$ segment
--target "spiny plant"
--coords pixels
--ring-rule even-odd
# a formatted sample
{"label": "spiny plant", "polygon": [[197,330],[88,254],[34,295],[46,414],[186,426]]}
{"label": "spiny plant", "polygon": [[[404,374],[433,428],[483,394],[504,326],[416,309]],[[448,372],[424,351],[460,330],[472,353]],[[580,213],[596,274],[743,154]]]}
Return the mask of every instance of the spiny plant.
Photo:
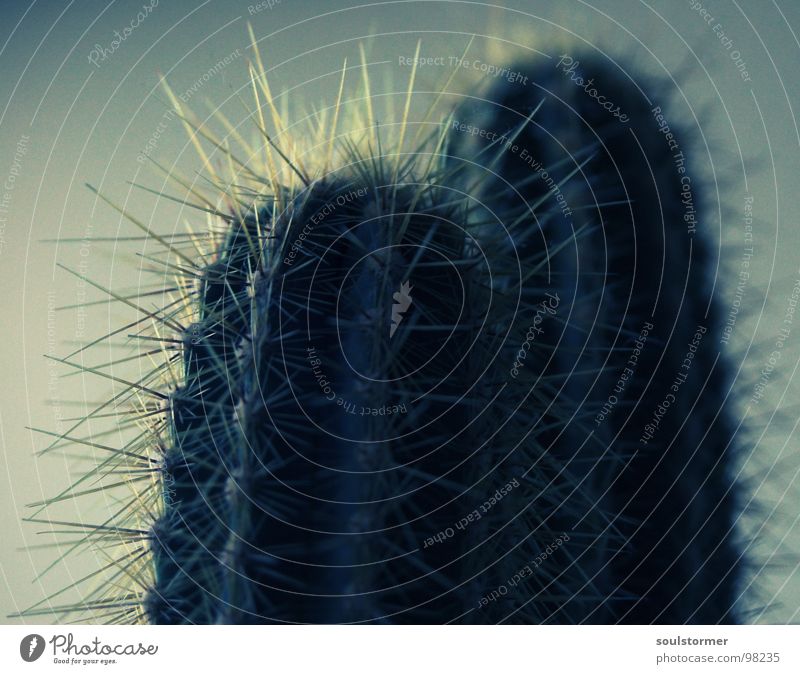
{"label": "spiny plant", "polygon": [[[627,128],[556,70],[522,62],[533,87],[505,82],[430,125],[444,94],[436,97],[420,123],[411,124],[414,70],[398,121],[376,125],[365,66],[363,109],[343,101],[346,67],[332,112],[312,118],[313,134],[292,134],[277,109],[256,50],[251,72],[259,146],[249,145],[226,119],[223,127],[243,145],[245,159],[170,96],[221,197],[210,197],[175,172],[166,172],[208,218],[209,234],[163,235],[125,213],[161,251],[146,258],[172,275],[163,309],[147,310],[136,296],[107,292],[144,316],[116,333],[133,332],[155,367],[59,436],[50,449],[79,441],[107,457],[62,493],[38,505],[33,519],[80,533],[70,550],[94,546],[109,557],[109,564],[80,582],[102,579],[76,603],[53,605],[65,587],[24,614],[57,613],[77,619],[163,623],[728,622],[736,620],[738,571],[731,457],[737,439],[725,401],[726,381],[710,347],[716,326],[703,231],[687,236],[679,175],[654,117],[634,86],[587,57],[607,99],[617,101],[631,119]],[[104,521],[92,525],[40,518],[42,509],[120,485],[135,491]],[[83,422],[111,412],[140,429],[122,449],[76,432]],[[221,180],[208,153],[224,158],[230,175]],[[690,366],[674,390],[689,351]],[[109,378],[103,366],[83,368]]]}

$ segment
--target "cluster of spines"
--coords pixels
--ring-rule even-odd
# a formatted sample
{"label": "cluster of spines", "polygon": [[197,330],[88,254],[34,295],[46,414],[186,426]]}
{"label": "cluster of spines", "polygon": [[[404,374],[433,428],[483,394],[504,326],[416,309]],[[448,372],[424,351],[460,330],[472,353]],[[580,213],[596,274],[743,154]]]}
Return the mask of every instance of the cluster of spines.
{"label": "cluster of spines", "polygon": [[[540,455],[537,405],[518,411],[515,400],[534,391],[535,364],[500,397],[512,348],[526,331],[519,321],[543,294],[545,256],[533,248],[518,261],[514,233],[490,233],[475,213],[487,214],[443,182],[454,170],[441,161],[425,175],[413,176],[405,171],[369,172],[308,183],[284,200],[284,212],[258,209],[232,226],[230,239],[206,274],[221,281],[202,286],[202,313],[211,325],[191,326],[187,348],[185,384],[173,397],[172,418],[181,457],[180,474],[171,473],[168,507],[157,529],[175,543],[157,542],[156,583],[147,602],[153,621],[224,622],[351,622],[377,620],[437,622],[464,614],[523,557],[549,542],[554,530],[541,521],[553,503],[564,502],[563,469]],[[512,538],[518,551],[511,560],[496,559],[490,542],[475,545],[471,536],[427,551],[420,548],[426,538],[480,506],[475,497],[512,467],[523,485],[510,499],[522,512],[487,540]],[[344,401],[386,400],[387,394],[410,411],[400,418],[356,420],[323,398],[308,370],[309,347]],[[414,280],[415,311],[393,342],[385,339],[393,289],[411,276]],[[299,258],[288,257],[294,243],[313,221],[313,234],[304,239]],[[248,230],[259,217],[270,236],[254,247],[257,232]],[[541,373],[535,396],[553,387],[554,375]],[[481,523],[481,531],[501,521],[507,506]],[[543,600],[521,615],[543,617]],[[198,356],[210,349],[208,334],[215,335],[215,355]],[[405,371],[422,372],[387,386]],[[190,530],[195,518],[207,528]],[[349,166],[375,161],[364,156]],[[446,578],[462,580],[448,589]],[[525,447],[508,445],[523,438]]]}
{"label": "cluster of spines", "polygon": [[[232,195],[232,212],[222,213],[207,199],[197,206],[223,217],[229,231],[212,256],[182,267],[183,298],[194,320],[168,338],[183,357],[177,390],[167,395],[164,421],[152,424],[150,453],[141,455],[156,480],[162,503],[148,505],[149,529],[106,525],[97,530],[134,545],[137,563],[149,545],[152,568],[132,573],[134,590],[97,602],[117,619],[146,616],[152,622],[441,622],[720,621],[733,619],[734,553],[724,529],[709,558],[692,568],[700,553],[658,539],[653,530],[675,531],[663,506],[640,494],[641,483],[682,474],[650,454],[639,458],[625,428],[636,427],[627,410],[650,408],[632,386],[614,421],[600,433],[589,432],[604,389],[614,383],[626,342],[648,316],[659,326],[653,342],[669,346],[664,357],[646,363],[667,373],[677,362],[680,340],[663,331],[671,310],[654,313],[625,301],[652,302],[654,270],[624,266],[638,250],[661,250],[676,237],[662,239],[647,198],[672,192],[674,179],[664,167],[651,183],[641,168],[648,157],[663,157],[658,138],[636,158],[629,137],[598,119],[566,129],[562,111],[506,88],[494,94],[506,107],[481,111],[483,123],[510,134],[540,154],[578,210],[591,208],[600,226],[564,231],[551,193],[520,168],[502,146],[481,148],[469,159],[483,158],[506,182],[485,181],[483,206],[462,193],[474,189],[475,171],[459,162],[458,140],[438,136],[419,162],[360,151],[344,142],[344,170],[315,179],[264,136],[300,182],[283,188],[270,170],[272,194]],[[403,419],[336,427],[356,435],[358,448],[311,431],[293,404],[319,405],[317,382],[307,380],[299,392],[287,389],[287,366],[303,380],[303,352],[311,332],[327,337],[322,353],[344,392],[386,399],[387,384],[358,385],[327,340],[346,325],[345,344],[369,373],[386,378],[438,354],[436,377],[419,377],[392,393],[408,400],[426,392]],[[383,348],[392,293],[408,276],[408,257],[380,259],[346,290],[342,325],[331,325],[330,305],[359,249],[422,245],[457,262],[455,275],[429,257],[414,260],[415,310],[394,342]],[[730,470],[723,447],[707,472],[708,453],[681,426],[662,429],[672,451],[699,477],[710,475],[724,505],[694,504],[689,514],[711,513],[692,536],[711,532],[716,519],[732,518]],[[558,330],[538,341],[519,378],[507,373],[545,289],[559,293],[563,309],[552,319]],[[466,534],[423,550],[423,541],[477,508],[480,494],[505,484],[506,475],[523,485]],[[560,561],[542,567],[518,593],[485,607],[477,601],[505,583],[567,528],[573,541]],[[326,219],[292,270],[282,263],[291,244],[321,206],[362,185],[367,197]],[[680,601],[663,596],[699,568],[713,575],[723,566],[732,578],[698,606],[696,586],[679,587]],[[443,355],[416,322],[426,309],[456,335]],[[435,419],[426,437],[384,443],[380,433],[405,433],[431,418]],[[176,310],[169,305],[156,319],[159,330],[176,328]],[[724,412],[714,433],[727,448],[733,438]],[[567,143],[573,157],[565,159],[546,136],[548,128]],[[702,305],[704,282],[695,264],[690,271],[699,293],[689,302]],[[436,392],[428,389],[453,366],[461,369]],[[594,279],[612,274],[617,281],[598,293]],[[322,262],[314,293],[307,292],[312,267]],[[452,313],[459,291],[468,314]],[[670,251],[670,261],[687,252],[683,242]],[[622,228],[634,225],[649,249]],[[643,120],[638,129],[649,142],[655,136]],[[622,172],[607,180],[609,158]],[[290,443],[278,430],[296,424]],[[577,108],[590,119],[593,111],[577,99]],[[452,160],[429,162],[427,158],[450,153]],[[497,215],[510,230],[498,235]],[[377,226],[355,232],[370,217]],[[96,610],[90,598],[77,608]],[[173,350],[166,361],[175,377]],[[619,100],[633,100],[621,86]],[[624,321],[614,320],[624,303]],[[665,563],[666,551],[679,555]]]}

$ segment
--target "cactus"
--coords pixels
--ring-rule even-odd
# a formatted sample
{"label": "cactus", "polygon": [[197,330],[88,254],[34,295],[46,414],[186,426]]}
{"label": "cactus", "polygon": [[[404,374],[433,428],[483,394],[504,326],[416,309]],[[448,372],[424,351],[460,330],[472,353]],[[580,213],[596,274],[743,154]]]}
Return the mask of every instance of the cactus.
{"label": "cactus", "polygon": [[[703,179],[692,160],[687,131],[664,111],[655,92],[668,90],[666,84],[637,78],[635,87],[621,70],[588,57],[563,56],[556,64],[518,66],[536,86],[536,90],[502,83],[487,95],[493,106],[464,107],[461,118],[473,125],[504,132],[536,108],[536,114],[515,141],[539,162],[527,161],[521,150],[506,152],[494,167],[497,178],[482,180],[485,197],[506,193],[505,185],[522,185],[521,198],[529,204],[553,195],[542,168],[558,185],[580,164],[582,175],[566,184],[567,202],[587,208],[599,226],[576,242],[569,267],[562,267],[562,296],[572,305],[581,297],[586,304],[565,331],[575,349],[561,352],[565,368],[593,373],[569,378],[576,414],[586,409],[593,438],[622,463],[599,479],[601,498],[614,515],[613,527],[625,544],[609,552],[603,579],[607,600],[602,615],[590,615],[589,620],[640,623],[732,622],[737,621],[742,563],[735,525],[739,511],[735,475],[738,439],[730,398],[729,370],[718,348],[721,329],[713,291],[714,260],[707,223],[702,218]],[[571,237],[572,208],[551,240],[553,246]],[[486,140],[457,141],[457,155],[468,158]],[[572,440],[557,440],[568,452],[586,440],[586,429],[579,429]],[[587,162],[581,160],[589,147],[592,154]]]}
{"label": "cactus", "polygon": [[[157,376],[141,382],[164,406],[137,406],[136,418],[149,418],[147,432],[124,450],[114,450],[98,473],[146,472],[151,481],[135,500],[141,507],[90,529],[87,542],[117,540],[126,549],[117,583],[62,611],[90,610],[110,620],[145,620],[156,623],[734,622],[741,571],[735,533],[736,491],[731,473],[737,438],[727,402],[728,383],[714,346],[719,328],[708,273],[711,254],[696,200],[689,215],[683,187],[692,163],[677,164],[652,105],[614,71],[585,57],[599,92],[618,105],[615,115],[575,83],[575,71],[522,63],[532,85],[508,81],[493,87],[481,102],[460,105],[431,136],[406,149],[408,103],[396,137],[371,126],[367,140],[341,140],[336,162],[309,168],[290,141],[275,141],[262,121],[269,177],[240,164],[224,210],[206,199],[196,205],[222,223],[208,253],[198,256],[140,226],[162,243],[182,296],[155,315],[156,336],[172,345]],[[283,128],[262,75],[255,77],[279,128]],[[335,137],[341,94],[329,135]],[[220,150],[225,145],[201,131]]]}

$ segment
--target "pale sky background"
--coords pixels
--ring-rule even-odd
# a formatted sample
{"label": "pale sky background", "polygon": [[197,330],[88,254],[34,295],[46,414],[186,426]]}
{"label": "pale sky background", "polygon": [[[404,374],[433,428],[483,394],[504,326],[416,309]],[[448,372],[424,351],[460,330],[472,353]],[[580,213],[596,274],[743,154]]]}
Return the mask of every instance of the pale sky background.
{"label": "pale sky background", "polygon": [[[294,86],[293,99],[299,107],[332,103],[342,62],[358,63],[358,42],[368,42],[373,81],[378,91],[403,90],[409,73],[397,58],[413,55],[417,40],[422,39],[422,56],[459,56],[473,33],[475,57],[508,40],[554,55],[567,38],[634,63],[639,71],[667,75],[689,62],[691,69],[678,80],[684,94],[667,92],[683,122],[697,114],[710,152],[705,159],[724,181],[722,239],[728,246],[718,281],[725,314],[733,296],[742,252],[744,183],[754,197],[755,233],[754,277],[743,300],[749,316],[738,320],[731,349],[742,397],[747,399],[779,329],[791,290],[800,273],[800,137],[795,112],[800,102],[800,4],[792,0],[702,0],[734,44],[729,51],[688,0],[558,0],[522,0],[493,3],[422,1],[358,3],[345,0],[288,0],[260,2],[162,0],[124,42],[95,66],[88,59],[96,45],[109,50],[116,31],[134,21],[144,2],[54,2],[3,0],[0,30],[0,186],[13,177],[10,199],[0,218],[0,424],[0,622],[16,622],[6,617],[92,569],[92,557],[55,570],[40,583],[31,582],[55,554],[54,548],[23,548],[47,542],[38,525],[20,522],[29,504],[55,492],[79,467],[63,454],[34,459],[47,440],[26,430],[26,426],[56,429],[55,409],[47,399],[95,401],[107,395],[108,388],[91,377],[54,378],[68,369],[50,365],[42,354],[67,355],[80,328],[72,311],[48,313],[48,306],[78,303],[77,281],[55,265],[77,266],[82,259],[79,247],[41,243],[49,237],[132,236],[137,232],[95,199],[83,183],[93,183],[165,232],[177,228],[177,210],[141,192],[130,192],[128,181],[154,182],[135,159],[162,122],[165,105],[156,73],[165,73],[176,92],[189,90],[216,62],[234,54],[229,65],[198,88],[191,105],[200,110],[205,99],[223,101],[247,81],[247,20],[253,23],[276,94]],[[762,622],[800,622],[800,574],[799,570],[800,464],[796,438],[800,325],[796,326],[753,425],[753,443],[745,448],[745,468],[757,504],[746,525],[758,534],[752,557],[762,600],[774,609],[754,614]],[[87,277],[120,289],[136,286],[134,247],[122,242],[85,251]],[[167,121],[153,156],[191,172],[198,167],[178,120]],[[86,340],[120,325],[130,313],[100,307],[87,312]],[[446,80],[448,68],[420,72],[420,87]],[[80,516],[95,522],[105,506],[100,498],[93,513],[89,502],[82,504]],[[752,81],[744,81],[729,54],[738,49]],[[109,360],[110,350],[100,347],[90,362]],[[62,416],[72,416],[77,408],[60,405]],[[225,108],[234,117],[239,105],[234,99]],[[719,233],[718,217],[707,226]]]}

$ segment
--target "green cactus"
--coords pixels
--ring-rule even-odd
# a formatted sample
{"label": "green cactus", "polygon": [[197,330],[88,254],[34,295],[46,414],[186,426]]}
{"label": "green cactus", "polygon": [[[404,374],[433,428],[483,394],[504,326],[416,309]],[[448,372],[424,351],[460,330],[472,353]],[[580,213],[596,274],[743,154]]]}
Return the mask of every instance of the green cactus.
{"label": "green cactus", "polygon": [[[711,255],[696,201],[689,220],[681,170],[648,101],[618,74],[586,57],[598,91],[618,106],[615,114],[576,83],[575,69],[519,64],[533,84],[506,81],[442,119],[439,131],[407,146],[408,102],[394,138],[372,124],[366,139],[346,135],[333,153],[342,91],[321,168],[309,169],[292,141],[276,142],[256,115],[267,155],[265,177],[244,164],[204,127],[193,128],[237,165],[225,210],[207,199],[196,205],[223,223],[207,254],[191,256],[172,241],[162,241],[182,293],[156,316],[157,335],[173,345],[151,382],[163,407],[137,407],[151,421],[134,446],[113,452],[98,474],[145,471],[151,482],[132,508],[89,531],[86,541],[122,543],[126,589],[101,588],[64,612],[89,610],[110,620],[162,623],[735,622],[741,568],[735,532],[736,492],[731,467],[737,436],[727,405],[727,376],[711,335],[719,331],[707,269]],[[263,76],[254,76],[278,129],[283,129]]]}

